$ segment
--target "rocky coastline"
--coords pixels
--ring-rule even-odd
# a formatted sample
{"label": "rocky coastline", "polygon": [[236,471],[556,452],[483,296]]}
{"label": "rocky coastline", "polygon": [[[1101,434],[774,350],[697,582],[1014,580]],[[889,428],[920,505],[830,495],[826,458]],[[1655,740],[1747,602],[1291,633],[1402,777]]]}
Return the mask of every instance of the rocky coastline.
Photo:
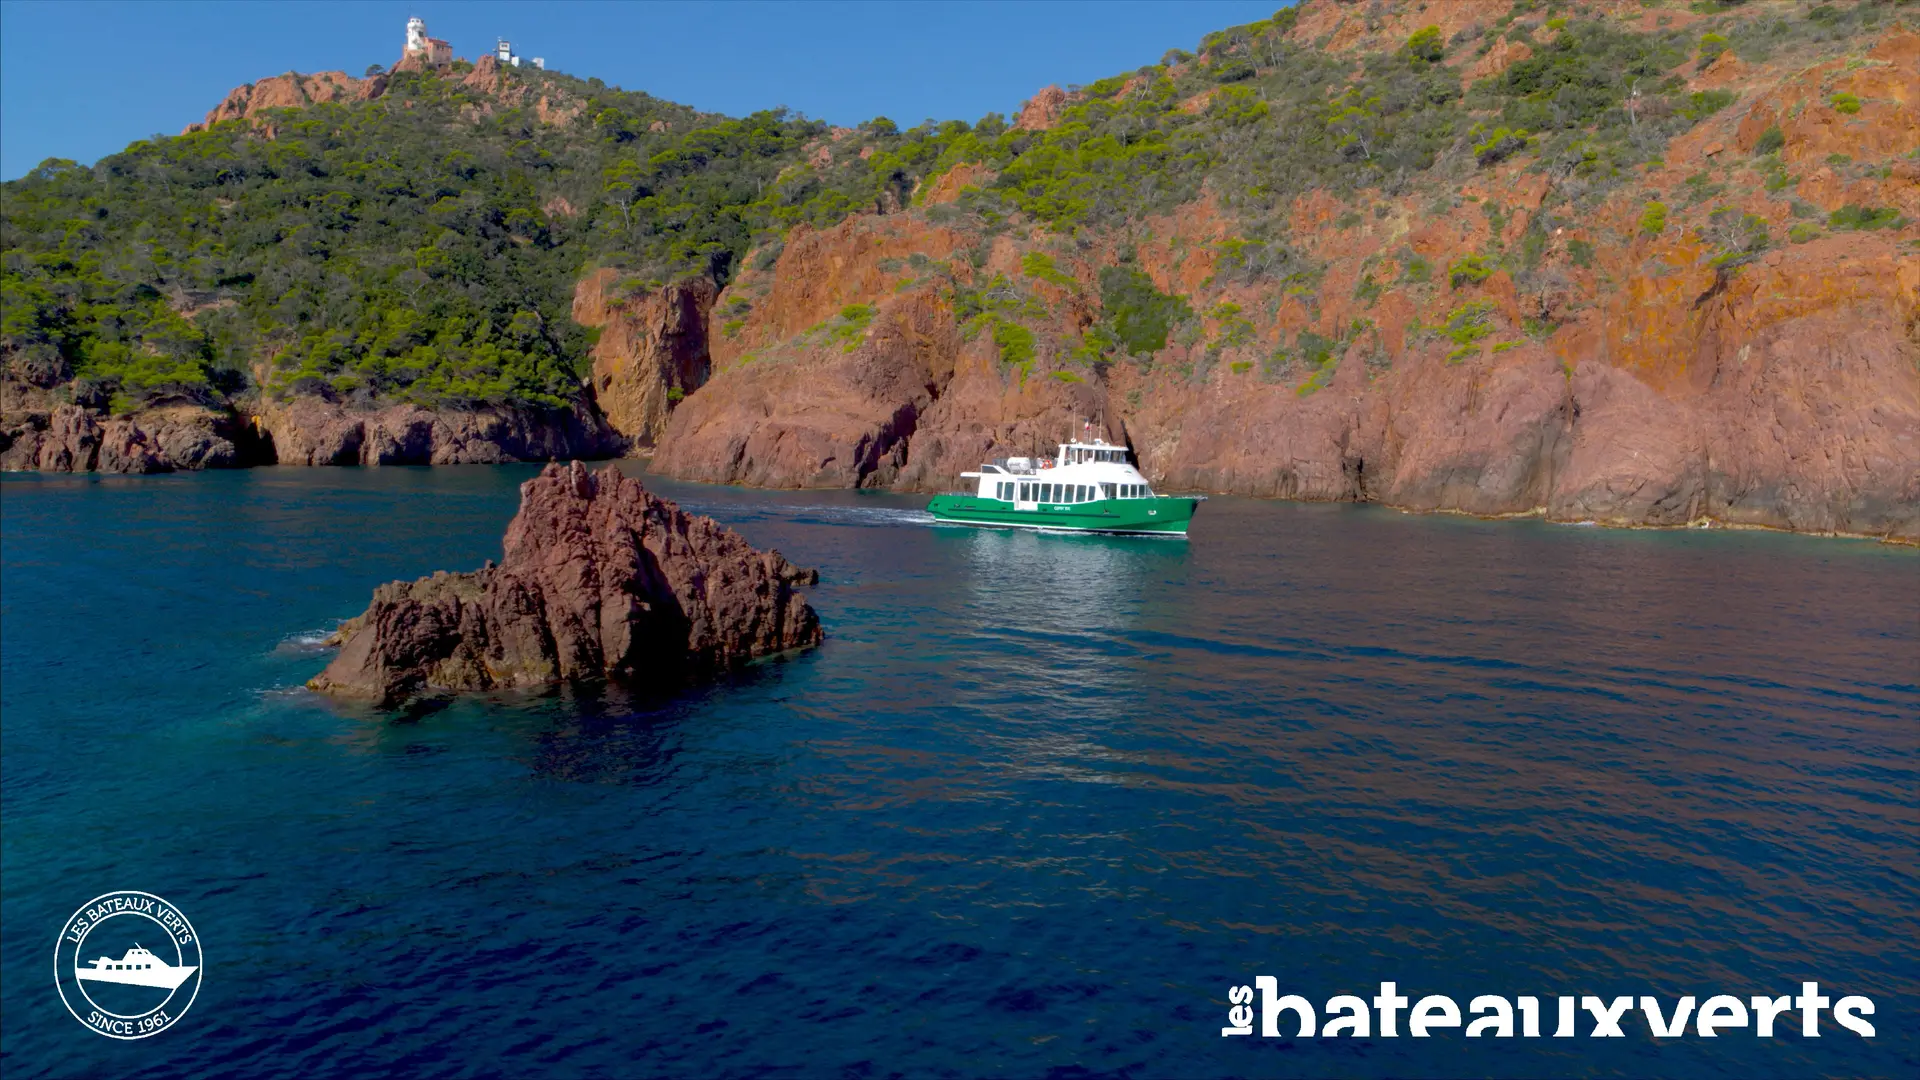
{"label": "rocky coastline", "polygon": [[[831,224],[797,224],[721,268],[653,276],[592,263],[572,280],[571,319],[590,332],[576,396],[566,408],[442,407],[305,398],[161,399],[120,414],[97,392],[10,359],[0,389],[0,469],[144,473],[253,465],[451,464],[650,456],[653,471],[678,480],[771,487],[937,491],[994,456],[1043,454],[1088,422],[1134,450],[1144,474],[1164,489],[1635,527],[1738,527],[1920,543],[1920,32],[1894,18],[1849,41],[1749,61],[1731,51],[1680,58],[1664,69],[1677,101],[1702,110],[1646,161],[1589,178],[1587,159],[1554,166],[1527,153],[1460,155],[1389,186],[1306,186],[1252,220],[1212,190],[1099,226],[1050,223],[977,198],[997,173],[978,160],[896,187]],[[1308,0],[1285,22],[1288,46],[1354,62],[1432,29],[1463,47],[1490,20],[1515,17],[1505,0],[1380,7],[1364,19],[1347,5]],[[271,125],[282,109],[375,102],[387,80],[287,75],[238,89],[200,127],[236,120]],[[1535,45],[1506,36],[1434,74],[1482,90],[1564,30],[1534,18]],[[457,79],[487,107],[532,107],[544,126],[573,122],[487,59]],[[1114,275],[1177,309],[1151,342],[1118,348]],[[1086,112],[1087,92],[1046,88],[1020,109],[1014,128],[1036,139]],[[839,128],[806,145],[806,169],[858,167],[875,147]],[[1184,78],[1250,61],[1245,45],[1218,38],[1218,54],[1191,57],[1154,77]],[[1609,2],[1609,16],[1646,34],[1666,27],[1669,16]],[[1224,83],[1175,104],[1182,116],[1209,111]],[[1111,91],[1116,105],[1148,85],[1145,75]]]}
{"label": "rocky coastline", "polygon": [[125,414],[113,413],[105,396],[76,383],[37,384],[23,377],[0,379],[0,471],[84,472],[144,474],[274,465],[321,466],[486,464],[613,458],[627,451],[628,441],[584,398],[565,408],[494,406],[431,409],[407,403],[356,407],[309,396],[280,401],[251,398],[239,403],[207,398],[174,397],[149,402]]}
{"label": "rocky coastline", "polygon": [[521,487],[522,505],[506,531],[503,559],[478,571],[435,575],[378,587],[366,612],[343,625],[331,640],[341,650],[309,687],[328,694],[390,708],[421,694],[537,687],[603,681],[668,690],[734,670],[761,658],[819,644],[823,635],[817,615],[796,590],[818,582],[817,572],[792,565],[776,551],[761,551],[710,518],[687,513],[610,466],[594,472],[577,462],[551,465]]}

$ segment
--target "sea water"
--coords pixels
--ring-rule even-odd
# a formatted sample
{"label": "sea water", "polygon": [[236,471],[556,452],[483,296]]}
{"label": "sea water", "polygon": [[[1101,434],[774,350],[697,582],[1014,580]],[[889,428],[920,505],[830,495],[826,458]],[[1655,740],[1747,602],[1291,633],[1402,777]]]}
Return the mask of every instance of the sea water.
{"label": "sea water", "polygon": [[[9,477],[0,491],[4,1070],[7,1075],[743,1075],[1913,1075],[1920,1052],[1920,886],[1915,879],[1920,557],[1867,542],[1730,532],[1630,532],[1229,499],[1204,503],[1189,540],[1045,535],[931,525],[916,497],[751,491],[650,481],[656,490],[818,570],[825,645],[680,697],[612,690],[470,698],[390,717],[328,703],[301,687],[328,659],[320,639],[383,582],[495,559],[528,468],[264,469],[155,478]],[[1636,1006],[1613,1038],[1512,1038],[1392,1038],[1224,1038],[1230,989],[1264,974],[1316,1003],[1340,994],[1539,995],[1549,1037],[1557,995],[1793,995],[1804,981],[1876,1001],[1872,1040],[1826,1023],[1815,1040],[1785,1016],[1775,1037],[1651,1038]],[[119,1043],[86,1031],[61,1005],[50,964],[64,919],[89,898],[119,888],[157,893],[192,920],[205,948],[204,983],[187,1016],[154,1038]]]}

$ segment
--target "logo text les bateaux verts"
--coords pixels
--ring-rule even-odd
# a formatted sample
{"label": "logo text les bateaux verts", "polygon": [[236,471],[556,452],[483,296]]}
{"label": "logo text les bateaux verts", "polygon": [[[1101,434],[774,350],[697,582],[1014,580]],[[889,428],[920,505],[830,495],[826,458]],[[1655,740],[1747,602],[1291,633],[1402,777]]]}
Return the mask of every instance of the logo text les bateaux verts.
{"label": "logo text les bateaux verts", "polygon": [[94,898],[68,918],[55,945],[55,984],[69,1012],[91,1030],[114,1039],[131,1040],[152,1036],[175,1024],[196,999],[204,967],[199,937],[185,915],[161,897],[138,891],[116,891]]}
{"label": "logo text les bateaux verts", "polygon": [[1642,1017],[1651,1036],[1664,1039],[1689,1035],[1710,1038],[1750,1031],[1757,1038],[1776,1038],[1776,1028],[1810,1038],[1822,1036],[1822,1016],[1860,1037],[1875,1037],[1873,1000],[1856,994],[1834,998],[1821,992],[1818,982],[1802,982],[1799,994],[1737,996],[1721,994],[1664,999],[1653,995],[1601,997],[1592,995],[1522,996],[1478,995],[1464,1009],[1449,995],[1426,995],[1415,999],[1398,992],[1396,982],[1381,982],[1377,996],[1334,995],[1319,1006],[1300,994],[1281,994],[1275,976],[1257,976],[1253,984],[1229,987],[1228,1023],[1221,1036],[1253,1036],[1256,1022],[1263,1037],[1399,1037],[1404,1016],[1406,1034],[1417,1039],[1464,1029],[1465,1037],[1622,1037]]}

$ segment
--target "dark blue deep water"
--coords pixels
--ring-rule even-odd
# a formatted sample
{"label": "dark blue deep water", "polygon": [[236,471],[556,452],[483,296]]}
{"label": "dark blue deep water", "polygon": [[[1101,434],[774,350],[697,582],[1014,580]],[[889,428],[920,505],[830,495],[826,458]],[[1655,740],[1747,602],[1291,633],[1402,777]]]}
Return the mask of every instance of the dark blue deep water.
{"label": "dark blue deep water", "polygon": [[[913,499],[852,493],[779,493],[654,484],[823,575],[813,598],[831,635],[824,648],[666,703],[601,693],[478,700],[395,720],[329,706],[300,687],[326,660],[313,641],[382,582],[494,558],[527,468],[261,470],[149,479],[8,477],[0,497],[4,837],[0,1071],[27,1076],[940,1075],[1915,1075],[1919,1072],[1920,556],[1867,543],[1760,534],[1627,532],[1222,499],[1203,506],[1190,542],[1016,534],[929,527]],[[1790,994],[1806,979],[1877,1002],[1874,1040],[1838,1028],[1654,1041],[1637,1009],[1614,1040],[1569,1039],[1465,1038],[1339,1040],[1222,1039],[1228,988],[1263,974],[1316,1001],[1394,980],[1410,995],[1623,994]],[[85,900],[113,889],[147,890],[181,906],[206,943],[205,987],[182,1022],[153,1039],[119,1044],[86,1031],[60,1005],[49,962],[62,921]]]}

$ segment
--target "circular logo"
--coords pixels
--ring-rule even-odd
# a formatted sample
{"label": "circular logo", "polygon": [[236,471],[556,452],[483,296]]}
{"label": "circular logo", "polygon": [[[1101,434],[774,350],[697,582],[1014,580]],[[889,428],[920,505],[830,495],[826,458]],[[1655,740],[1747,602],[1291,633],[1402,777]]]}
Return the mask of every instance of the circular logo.
{"label": "circular logo", "polygon": [[55,948],[55,983],[70,1014],[91,1030],[114,1039],[131,1040],[154,1036],[180,1020],[197,996],[204,968],[199,937],[186,917],[170,903],[150,893],[118,890],[97,897],[81,907],[66,922]]}

